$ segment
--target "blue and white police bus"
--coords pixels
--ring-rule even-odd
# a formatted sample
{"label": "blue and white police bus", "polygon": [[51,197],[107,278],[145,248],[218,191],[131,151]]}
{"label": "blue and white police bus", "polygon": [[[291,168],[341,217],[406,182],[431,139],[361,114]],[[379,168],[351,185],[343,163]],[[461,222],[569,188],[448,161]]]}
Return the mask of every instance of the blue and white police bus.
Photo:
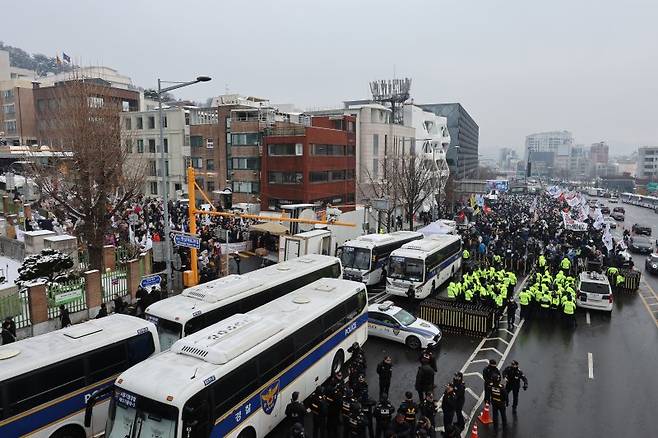
{"label": "blue and white police bus", "polygon": [[411,231],[397,231],[392,233],[382,234],[371,234],[360,236],[355,239],[347,241],[338,249],[337,255],[341,260],[344,271],[343,278],[362,282],[367,285],[376,285],[385,278],[388,258],[392,252],[406,243],[423,238],[423,234]]}
{"label": "blue and white police bus", "polygon": [[156,324],[162,350],[166,350],[178,340],[238,313],[245,313],[321,278],[339,278],[343,275],[339,258],[315,254],[310,254],[302,257],[293,259],[241,275],[231,275],[186,289],[181,294],[154,303],[146,309],[146,319]]}
{"label": "blue and white police bus", "polygon": [[433,235],[428,238],[408,243],[391,253],[388,264],[386,292],[394,295],[405,296],[422,299],[434,293],[440,285],[453,276],[460,269],[462,248],[460,235]]}
{"label": "blue and white police bus", "polygon": [[171,349],[137,365],[121,374],[115,383],[105,438],[143,437],[176,438],[234,437],[243,438],[263,437],[285,418],[285,407],[294,391],[298,391],[301,399],[306,398],[351,356],[348,348],[355,342],[361,345],[367,340],[367,293],[364,284],[345,280],[325,278],[321,279],[245,314],[237,314],[176,342]]}
{"label": "blue and white police bus", "polygon": [[108,398],[100,399],[87,428],[84,424],[84,412],[86,403],[91,396],[104,388],[112,385],[118,374],[160,351],[156,327],[151,323],[135,317],[116,314],[0,346],[0,437],[17,437],[22,436],[60,438],[81,438],[98,435],[104,431],[108,409]]}

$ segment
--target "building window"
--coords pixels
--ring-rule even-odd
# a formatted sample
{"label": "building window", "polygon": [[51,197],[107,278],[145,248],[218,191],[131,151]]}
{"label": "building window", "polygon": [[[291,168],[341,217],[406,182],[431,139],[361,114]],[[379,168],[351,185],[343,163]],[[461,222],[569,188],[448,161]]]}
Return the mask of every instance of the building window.
{"label": "building window", "polygon": [[185,125],[188,126],[190,125],[190,116],[189,112],[185,112]]}
{"label": "building window", "polygon": [[179,191],[182,190],[182,184],[180,183],[175,183],[174,185],[174,189],[175,191]]}
{"label": "building window", "polygon": [[242,145],[259,145],[259,133],[235,133],[231,134],[231,144],[239,146]]}
{"label": "building window", "polygon": [[168,123],[167,116],[163,116],[163,127],[166,128],[168,127]]}
{"label": "building window", "polygon": [[137,142],[137,153],[144,153],[144,140],[142,139],[138,139]]}
{"label": "building window", "polygon": [[268,182],[271,184],[301,184],[303,181],[303,177],[301,172],[268,172]]}
{"label": "building window", "polygon": [[378,177],[379,169],[379,162],[378,158],[374,158],[373,160],[372,169],[372,176],[373,178],[377,178]]}
{"label": "building window", "polygon": [[167,160],[165,160],[165,175],[168,176],[170,175],[169,170],[169,161]]}
{"label": "building window", "polygon": [[226,135],[226,141],[227,145],[231,145],[232,143],[231,144],[232,137],[231,133],[227,132]]}
{"label": "building window", "polygon": [[206,170],[213,171],[211,170],[215,170],[214,161],[214,159],[207,159],[206,162]]}
{"label": "building window", "polygon": [[46,110],[46,101],[45,99],[41,99],[37,102],[38,109],[41,113],[42,112]]}
{"label": "building window", "polygon": [[5,124],[5,128],[6,132],[11,134],[16,132],[16,121],[14,120],[10,121],[6,121]]}
{"label": "building window", "polygon": [[236,170],[260,170],[260,158],[254,158],[247,157],[249,158],[232,158],[232,168]]}
{"label": "building window", "polygon": [[296,144],[268,144],[268,155],[273,156],[299,156],[303,155],[303,143],[298,143]]}
{"label": "building window", "polygon": [[373,154],[374,156],[378,156],[379,154],[379,135],[377,134],[373,134]]}
{"label": "building window", "polygon": [[309,173],[309,181],[312,183],[324,182],[328,182],[329,178],[329,172],[325,171],[317,171],[313,172],[313,171]]}
{"label": "building window", "polygon": [[148,119],[147,124],[147,128],[150,129],[155,129],[155,117],[153,116],[149,116]]}
{"label": "building window", "polygon": [[124,126],[126,130],[131,130],[132,128],[132,123],[131,117],[128,117],[124,118]]}
{"label": "building window", "polygon": [[152,182],[150,182],[150,194],[153,195],[157,195],[158,193],[158,183],[154,181]]}
{"label": "building window", "polygon": [[214,139],[212,138],[207,138],[206,141],[206,148],[210,149],[214,148]]}
{"label": "building window", "polygon": [[189,135],[185,135],[184,138],[184,146],[190,146],[190,137]]}
{"label": "building window", "polygon": [[148,139],[148,152],[151,153],[156,153],[156,143],[155,139]]}
{"label": "building window", "polygon": [[191,160],[191,167],[193,167],[195,169],[202,169],[203,167],[203,159],[200,157],[191,157],[190,162]]}
{"label": "building window", "polygon": [[148,175],[151,176],[157,176],[156,160],[149,160],[148,165]]}
{"label": "building window", "polygon": [[203,137],[201,136],[196,136],[196,135],[190,137],[190,141],[191,147],[202,147],[203,143]]}
{"label": "building window", "polygon": [[207,191],[211,193],[215,190],[215,182],[213,181],[207,181],[206,186]]}
{"label": "building window", "polygon": [[323,144],[314,144],[310,146],[312,155],[317,156],[354,156],[355,152],[355,146]]}
{"label": "building window", "polygon": [[167,138],[163,138],[164,150],[164,152],[168,154],[169,153],[168,144],[168,140]]}
{"label": "building window", "polygon": [[258,182],[240,181],[234,181],[232,185],[234,193],[247,193],[254,194],[260,192],[260,185]]}
{"label": "building window", "polygon": [[125,140],[125,149],[127,153],[133,153],[133,144],[132,139],[128,138],[126,139]]}
{"label": "building window", "polygon": [[329,172],[329,176],[331,181],[338,181],[345,180],[345,170],[334,170]]}
{"label": "building window", "polygon": [[353,169],[348,169],[345,171],[346,173],[345,179],[348,180],[354,180],[355,178],[355,170]]}
{"label": "building window", "polygon": [[140,130],[143,129],[143,118],[141,116],[136,118],[136,129]]}

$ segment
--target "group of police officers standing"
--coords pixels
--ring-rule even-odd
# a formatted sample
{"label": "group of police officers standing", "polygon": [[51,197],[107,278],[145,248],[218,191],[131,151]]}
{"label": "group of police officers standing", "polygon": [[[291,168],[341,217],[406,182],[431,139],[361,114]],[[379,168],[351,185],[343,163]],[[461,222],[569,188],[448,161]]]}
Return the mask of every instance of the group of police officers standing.
{"label": "group of police officers standing", "polygon": [[[430,347],[421,351],[415,385],[418,395],[417,401],[411,391],[406,391],[402,401],[396,409],[388,396],[393,373],[392,357],[387,356],[376,366],[379,379],[379,401],[370,398],[365,378],[366,360],[361,348],[356,344],[351,347],[352,357],[347,368],[348,375],[346,381],[340,371],[334,373],[327,383],[316,390],[304,404],[298,399],[299,393],[294,393],[285,410],[291,438],[305,437],[304,420],[307,415],[311,416],[313,438],[332,438],[336,437],[351,438],[420,438],[436,436],[437,414],[442,411],[443,437],[457,438],[466,425],[463,411],[466,390],[462,373],[455,373],[453,380],[446,385],[439,401],[434,396],[435,387],[434,380],[437,369],[436,361]],[[484,370],[485,382],[485,399],[491,402],[494,409],[495,426],[497,430],[497,416],[501,415],[503,427],[506,427],[505,405],[508,391],[513,394],[513,409],[516,413],[520,381],[526,390],[528,382],[515,361],[501,373],[495,366],[495,361],[491,361],[491,365]],[[501,383],[501,374],[507,383],[504,387]]]}

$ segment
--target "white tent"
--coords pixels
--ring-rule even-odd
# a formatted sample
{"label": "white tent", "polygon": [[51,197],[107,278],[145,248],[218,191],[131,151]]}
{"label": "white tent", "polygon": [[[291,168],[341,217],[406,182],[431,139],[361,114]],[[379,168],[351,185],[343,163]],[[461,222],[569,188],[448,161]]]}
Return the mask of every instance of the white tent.
{"label": "white tent", "polygon": [[422,233],[424,236],[428,236],[436,234],[451,234],[455,229],[447,225],[440,220],[431,223],[428,225],[418,230],[418,232]]}

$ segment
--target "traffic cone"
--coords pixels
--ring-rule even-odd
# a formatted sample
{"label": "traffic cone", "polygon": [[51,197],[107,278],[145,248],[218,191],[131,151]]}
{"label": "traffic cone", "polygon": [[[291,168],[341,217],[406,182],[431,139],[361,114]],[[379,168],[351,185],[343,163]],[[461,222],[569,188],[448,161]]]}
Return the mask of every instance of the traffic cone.
{"label": "traffic cone", "polygon": [[477,422],[473,427],[470,438],[477,438],[479,437],[478,432]]}
{"label": "traffic cone", "polygon": [[494,422],[493,421],[490,414],[489,403],[487,402],[486,401],[484,409],[478,418],[478,420],[482,422],[484,424],[491,424]]}

